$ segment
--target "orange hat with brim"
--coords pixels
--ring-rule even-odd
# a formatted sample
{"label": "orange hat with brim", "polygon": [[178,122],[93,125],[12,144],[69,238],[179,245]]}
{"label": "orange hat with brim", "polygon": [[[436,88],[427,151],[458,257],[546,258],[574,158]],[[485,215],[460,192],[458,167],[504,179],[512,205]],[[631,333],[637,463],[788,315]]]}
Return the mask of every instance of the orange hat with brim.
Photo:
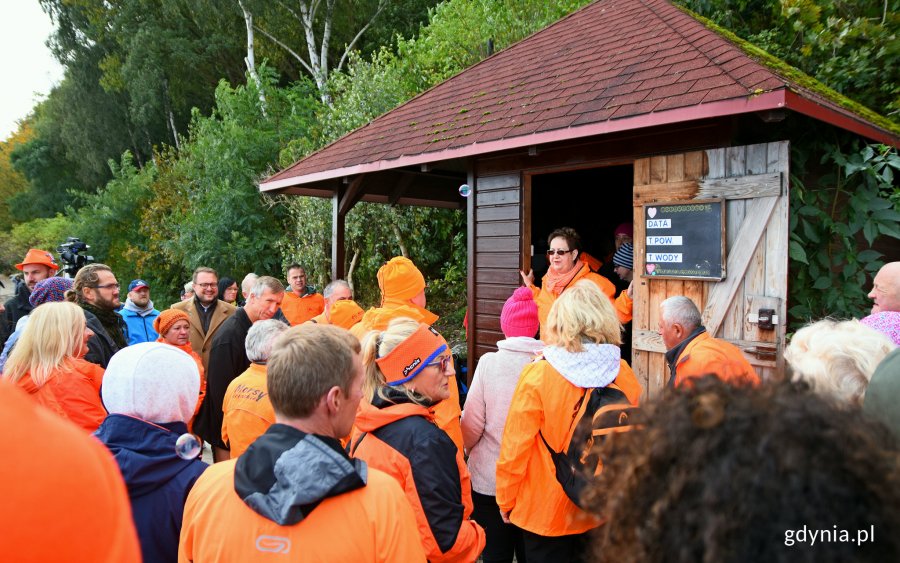
{"label": "orange hat with brim", "polygon": [[329,315],[330,324],[344,328],[348,330],[362,319],[364,312],[362,308],[353,300],[346,299],[337,301],[331,305]]}
{"label": "orange hat with brim", "polygon": [[387,384],[393,386],[402,384],[411,380],[443,352],[449,348],[445,339],[434,329],[427,324],[421,323],[415,332],[386,355],[375,360],[376,363],[385,377]]}
{"label": "orange hat with brim", "polygon": [[33,264],[45,266],[55,271],[59,269],[59,267],[55,261],[53,255],[47,251],[31,248],[27,253],[23,261],[15,266],[18,270],[23,270],[25,265]]}

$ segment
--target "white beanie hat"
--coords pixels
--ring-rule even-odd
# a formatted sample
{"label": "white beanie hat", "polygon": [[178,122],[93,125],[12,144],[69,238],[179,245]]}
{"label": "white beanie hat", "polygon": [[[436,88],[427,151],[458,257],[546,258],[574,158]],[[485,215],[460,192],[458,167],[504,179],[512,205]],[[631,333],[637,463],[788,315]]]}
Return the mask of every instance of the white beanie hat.
{"label": "white beanie hat", "polygon": [[104,374],[101,393],[104,405],[110,414],[123,414],[156,423],[187,422],[193,414],[198,400],[200,384],[199,370],[195,361],[189,354],[171,345],[156,342],[132,344],[113,355]]}

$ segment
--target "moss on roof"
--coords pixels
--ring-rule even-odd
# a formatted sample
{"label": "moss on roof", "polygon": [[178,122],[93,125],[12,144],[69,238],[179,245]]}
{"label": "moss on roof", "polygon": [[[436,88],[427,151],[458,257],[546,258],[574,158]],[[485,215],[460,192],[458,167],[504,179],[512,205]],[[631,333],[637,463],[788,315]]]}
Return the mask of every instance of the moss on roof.
{"label": "moss on roof", "polygon": [[681,5],[673,4],[677,8],[701,23],[735,45],[756,62],[771,70],[787,82],[788,87],[795,85],[805,89],[844,109],[849,111],[896,136],[900,136],[900,124],[895,122],[856,102],[775,56],[704,17]]}

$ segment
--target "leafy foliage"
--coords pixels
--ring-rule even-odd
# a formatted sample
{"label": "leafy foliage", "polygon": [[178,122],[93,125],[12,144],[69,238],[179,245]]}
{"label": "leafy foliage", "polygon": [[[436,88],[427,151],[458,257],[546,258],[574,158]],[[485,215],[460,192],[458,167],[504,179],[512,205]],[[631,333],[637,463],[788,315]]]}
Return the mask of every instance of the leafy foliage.
{"label": "leafy foliage", "polygon": [[790,256],[791,278],[791,306],[789,313],[795,320],[802,322],[827,316],[863,317],[872,303],[867,299],[868,279],[883,265],[882,254],[872,246],[880,236],[900,239],[900,194],[895,179],[900,170],[900,158],[896,149],[881,145],[860,146],[855,141],[846,152],[836,145],[817,147],[825,153],[820,162],[826,167],[818,178],[809,174],[808,157],[817,152],[809,146],[795,150],[791,160],[796,172],[792,175]]}

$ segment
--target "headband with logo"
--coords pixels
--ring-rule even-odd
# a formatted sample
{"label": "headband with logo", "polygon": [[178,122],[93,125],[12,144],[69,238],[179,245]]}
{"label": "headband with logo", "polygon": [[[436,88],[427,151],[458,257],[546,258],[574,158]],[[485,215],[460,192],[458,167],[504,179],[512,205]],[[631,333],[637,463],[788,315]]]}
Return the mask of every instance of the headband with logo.
{"label": "headband with logo", "polygon": [[419,374],[423,369],[443,352],[449,348],[445,339],[434,329],[428,325],[421,323],[415,332],[397,346],[386,355],[375,360],[376,363],[385,377],[387,384],[393,386],[399,385],[409,381]]}

